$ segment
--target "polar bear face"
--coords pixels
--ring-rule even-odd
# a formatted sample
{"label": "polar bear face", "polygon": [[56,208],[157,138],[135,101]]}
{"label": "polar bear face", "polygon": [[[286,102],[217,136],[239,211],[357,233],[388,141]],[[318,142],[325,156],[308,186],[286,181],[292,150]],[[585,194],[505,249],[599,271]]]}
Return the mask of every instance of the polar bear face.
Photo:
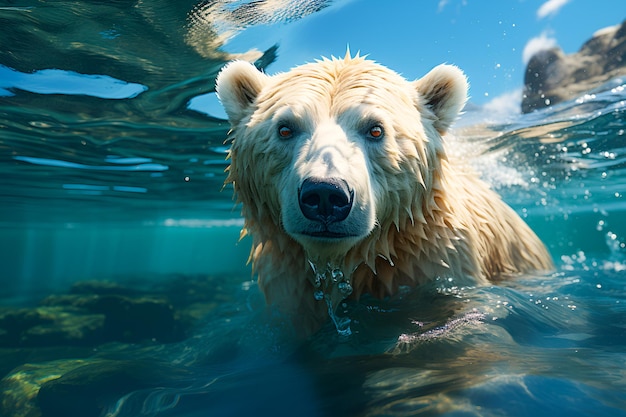
{"label": "polar bear face", "polygon": [[[431,188],[433,172],[437,170],[444,153],[441,135],[446,131],[466,101],[467,83],[461,71],[451,66],[440,66],[418,81],[410,82],[384,67],[359,57],[346,57],[307,64],[277,76],[267,76],[248,63],[239,61],[226,65],[217,79],[217,92],[227,112],[234,137],[230,154],[231,163],[229,177],[241,202],[247,227],[254,233],[272,230],[285,233],[302,246],[310,259],[326,263],[340,260],[349,250],[372,234],[375,229],[393,222],[398,228],[401,219],[412,218],[416,207],[419,211]],[[266,228],[269,222],[276,228]]]}

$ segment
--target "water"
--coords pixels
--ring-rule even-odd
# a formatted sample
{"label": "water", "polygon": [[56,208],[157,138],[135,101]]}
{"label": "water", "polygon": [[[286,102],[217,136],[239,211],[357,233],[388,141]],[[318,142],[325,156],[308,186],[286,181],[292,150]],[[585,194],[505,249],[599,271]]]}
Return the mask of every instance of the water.
{"label": "water", "polygon": [[[558,269],[545,276],[529,276],[483,288],[460,288],[447,280],[419,291],[405,289],[393,299],[348,301],[336,312],[342,334],[330,322],[308,342],[298,344],[275,311],[268,312],[246,265],[250,241],[238,239],[242,223],[228,187],[223,187],[228,124],[219,118],[196,110],[189,103],[212,92],[214,76],[226,60],[246,53],[264,67],[276,58],[276,51],[231,53],[202,46],[182,29],[194,2],[64,3],[47,6],[35,2],[1,9],[0,60],[0,265],[0,356],[2,415],[198,416],[203,415],[402,416],[425,415],[469,416],[586,415],[626,416],[626,130],[626,89],[619,78],[586,95],[530,115],[497,116],[470,107],[455,129],[454,150],[466,156],[487,181],[521,214],[549,247]],[[74,17],[81,21],[70,31],[64,22]],[[331,267],[318,273],[334,280]],[[327,6],[322,1],[304,15]],[[18,320],[28,331],[16,333]],[[286,12],[285,21],[299,18]],[[80,309],[79,324],[71,321]],[[154,39],[149,48],[141,41]]]}

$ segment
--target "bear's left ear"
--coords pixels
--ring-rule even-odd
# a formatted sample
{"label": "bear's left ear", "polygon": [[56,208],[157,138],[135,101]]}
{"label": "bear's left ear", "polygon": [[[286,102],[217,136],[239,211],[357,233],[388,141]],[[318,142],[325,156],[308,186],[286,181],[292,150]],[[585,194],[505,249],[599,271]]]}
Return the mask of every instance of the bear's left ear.
{"label": "bear's left ear", "polygon": [[433,124],[439,133],[443,135],[448,129],[466,103],[469,88],[466,76],[458,67],[451,65],[438,65],[422,78],[413,82],[414,86],[436,118]]}
{"label": "bear's left ear", "polygon": [[237,125],[245,116],[249,108],[255,101],[259,93],[267,81],[269,77],[261,72],[251,63],[244,61],[233,61],[225,66],[220,72],[216,79],[216,93],[221,102],[224,107],[232,126]]}

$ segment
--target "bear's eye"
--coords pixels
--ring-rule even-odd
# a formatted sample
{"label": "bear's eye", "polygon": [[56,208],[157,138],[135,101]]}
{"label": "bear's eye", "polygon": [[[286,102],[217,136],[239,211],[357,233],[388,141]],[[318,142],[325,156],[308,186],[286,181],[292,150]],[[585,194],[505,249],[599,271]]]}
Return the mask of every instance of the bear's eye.
{"label": "bear's eye", "polygon": [[370,127],[368,131],[368,136],[372,139],[379,140],[380,138],[381,140],[384,135],[384,131],[381,125],[375,125],[371,127]]}
{"label": "bear's eye", "polygon": [[285,125],[282,125],[278,127],[278,133],[279,137],[283,139],[287,139],[293,136],[293,130],[289,127]]}

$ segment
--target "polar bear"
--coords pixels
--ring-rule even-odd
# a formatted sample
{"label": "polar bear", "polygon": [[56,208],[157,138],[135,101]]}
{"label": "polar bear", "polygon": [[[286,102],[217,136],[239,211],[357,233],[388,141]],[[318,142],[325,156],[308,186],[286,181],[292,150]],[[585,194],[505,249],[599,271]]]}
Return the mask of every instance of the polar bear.
{"label": "polar bear", "polygon": [[381,298],[395,293],[400,285],[416,286],[439,277],[453,280],[458,285],[477,285],[526,272],[551,270],[552,262],[549,253],[534,232],[464,163],[449,157],[443,137],[467,101],[468,85],[464,72],[452,65],[438,65],[422,78],[411,82],[393,71],[364,57],[347,54],[345,58],[322,59],[270,77],[245,61],[227,63],[216,79],[216,90],[232,126],[227,183],[232,183],[245,223],[242,235],[251,234],[253,242],[250,259],[267,302],[289,316],[300,333],[307,336],[319,327],[346,297],[370,293]]}

